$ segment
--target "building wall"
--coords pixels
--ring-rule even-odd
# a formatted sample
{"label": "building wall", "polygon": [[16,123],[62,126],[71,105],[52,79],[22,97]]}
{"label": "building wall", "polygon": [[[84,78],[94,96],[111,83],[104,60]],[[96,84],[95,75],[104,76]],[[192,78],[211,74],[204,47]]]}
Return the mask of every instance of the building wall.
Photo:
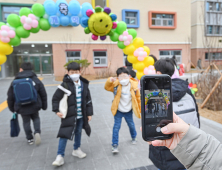
{"label": "building wall", "polygon": [[[145,43],[151,50],[151,54],[153,54],[159,58],[159,49],[182,49],[182,62],[186,65],[186,69],[189,70],[190,66],[190,59],[191,23],[191,7],[190,0],[170,0],[166,1],[160,0],[140,0],[135,2],[135,0],[109,0],[109,6],[113,13],[117,15],[118,21],[122,21],[122,9],[129,9],[140,10],[140,27],[136,29],[139,37],[143,38]],[[91,51],[88,55],[88,59],[92,64],[93,62],[93,49],[103,49],[107,48],[108,56],[108,61],[112,55],[112,62],[115,64],[111,64],[111,70],[115,71],[116,67],[123,66],[123,52],[118,48],[116,43],[112,43],[108,37],[106,41],[95,41],[91,40],[91,35],[86,35],[83,28],[81,26],[75,27],[65,27],[51,28],[48,32],[41,31],[37,34],[33,34],[28,38],[21,41],[25,44],[39,43],[44,44],[44,43],[53,44],[53,51],[54,73],[57,78],[63,75],[65,71],[63,66],[66,62],[66,52],[67,48],[72,49],[81,49],[82,53],[82,56],[85,56],[84,48],[87,46]],[[176,12],[177,16],[177,25],[176,29],[150,29],[148,25],[148,15],[149,11],[155,11]],[[0,2],[13,3],[19,3],[32,4],[35,2],[32,0],[20,0],[19,2],[16,0],[0,0]],[[98,69],[93,69],[93,64],[91,65],[87,73],[94,74]],[[91,0],[78,0],[81,4],[85,2],[91,2]],[[36,3],[44,3],[44,0],[37,0]],[[68,3],[71,0],[67,0]]]}

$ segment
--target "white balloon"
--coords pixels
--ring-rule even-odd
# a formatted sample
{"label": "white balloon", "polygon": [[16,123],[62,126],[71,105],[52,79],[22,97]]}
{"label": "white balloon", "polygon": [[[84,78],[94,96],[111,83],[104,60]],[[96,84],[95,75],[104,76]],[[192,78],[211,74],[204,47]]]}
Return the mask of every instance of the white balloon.
{"label": "white balloon", "polygon": [[2,30],[1,32],[1,36],[6,37],[8,37],[8,32],[6,30]]}
{"label": "white balloon", "polygon": [[45,13],[43,17],[43,18],[48,19],[49,17],[47,13]]}
{"label": "white balloon", "polygon": [[32,23],[32,19],[27,17],[25,21],[26,21],[27,24],[31,24]]}
{"label": "white balloon", "polygon": [[140,51],[139,54],[140,57],[144,56],[143,55],[143,51]]}
{"label": "white balloon", "polygon": [[127,36],[123,36],[123,40],[126,41],[127,40]]}

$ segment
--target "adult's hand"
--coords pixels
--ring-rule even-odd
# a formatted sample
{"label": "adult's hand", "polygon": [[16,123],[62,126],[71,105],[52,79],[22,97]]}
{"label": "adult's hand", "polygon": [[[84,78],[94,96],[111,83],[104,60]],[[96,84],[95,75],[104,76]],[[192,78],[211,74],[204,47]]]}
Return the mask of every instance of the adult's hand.
{"label": "adult's hand", "polygon": [[174,149],[181,140],[185,135],[187,132],[189,128],[189,125],[187,124],[180,118],[174,113],[173,114],[173,122],[175,123],[171,123],[166,126],[162,128],[161,129],[162,133],[165,134],[170,134],[174,133],[173,137],[171,139],[165,140],[156,140],[148,143],[151,144],[154,146],[164,146],[170,149],[170,150]]}

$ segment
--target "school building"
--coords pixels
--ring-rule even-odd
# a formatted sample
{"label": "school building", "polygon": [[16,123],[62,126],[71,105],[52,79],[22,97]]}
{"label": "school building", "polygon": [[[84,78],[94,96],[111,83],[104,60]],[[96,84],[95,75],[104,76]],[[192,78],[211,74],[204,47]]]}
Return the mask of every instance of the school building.
{"label": "school building", "polygon": [[[41,31],[36,34],[32,34],[28,39],[22,39],[22,44],[19,46],[14,48],[14,52],[8,56],[8,60],[2,67],[2,72],[0,72],[0,77],[13,77],[18,71],[20,64],[24,61],[29,61],[33,63],[34,67],[34,71],[38,74],[53,74],[56,79],[61,79],[65,73],[64,65],[70,60],[87,59],[91,64],[85,73],[94,75],[99,74],[107,69],[111,72],[115,72],[117,68],[125,65],[126,56],[124,55],[122,50],[118,48],[117,44],[112,42],[108,37],[104,42],[99,40],[95,41],[91,40],[91,35],[86,35],[82,26],[74,27],[69,26],[67,27],[52,28],[48,32]],[[97,5],[110,7],[113,13],[117,15],[117,21],[126,21],[128,28],[135,28],[139,37],[143,38],[145,45],[149,47],[152,54],[159,58],[171,57],[175,55],[179,64],[184,63],[187,71],[190,69],[191,61],[191,55],[190,51],[191,43],[191,4],[190,0],[136,0],[79,0],[80,4],[87,2],[92,3],[93,7]],[[17,15],[21,7],[30,7],[35,3],[39,3],[43,4],[45,0],[0,0],[0,21],[6,21],[6,17],[11,13],[16,13]]]}
{"label": "school building", "polygon": [[191,60],[194,65],[198,65],[197,64],[198,59],[202,59],[201,60],[202,67],[206,68],[209,64],[209,62],[214,62],[218,65],[222,65],[222,49],[221,51],[222,45],[222,0],[191,0],[191,39],[192,43],[191,48]]}

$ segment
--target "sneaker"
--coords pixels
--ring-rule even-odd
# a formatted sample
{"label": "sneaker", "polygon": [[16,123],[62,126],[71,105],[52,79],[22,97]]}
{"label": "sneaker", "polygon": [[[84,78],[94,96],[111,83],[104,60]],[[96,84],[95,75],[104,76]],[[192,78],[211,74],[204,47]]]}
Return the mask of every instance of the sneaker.
{"label": "sneaker", "polygon": [[119,152],[118,149],[118,145],[114,145],[112,148],[112,153],[118,153]]}
{"label": "sneaker", "polygon": [[27,141],[29,145],[33,145],[34,144],[34,140],[32,139],[28,140]]}
{"label": "sneaker", "polygon": [[36,133],[34,139],[35,137],[35,145],[40,145],[41,143],[41,138],[39,133]]}
{"label": "sneaker", "polygon": [[79,147],[77,150],[73,150],[72,155],[81,159],[86,157],[86,153],[84,153]]}
{"label": "sneaker", "polygon": [[133,139],[132,139],[131,143],[134,145],[138,144],[137,143],[137,139],[135,138]]}
{"label": "sneaker", "polygon": [[60,166],[64,164],[64,159],[61,155],[57,155],[56,160],[51,164],[55,166]]}

